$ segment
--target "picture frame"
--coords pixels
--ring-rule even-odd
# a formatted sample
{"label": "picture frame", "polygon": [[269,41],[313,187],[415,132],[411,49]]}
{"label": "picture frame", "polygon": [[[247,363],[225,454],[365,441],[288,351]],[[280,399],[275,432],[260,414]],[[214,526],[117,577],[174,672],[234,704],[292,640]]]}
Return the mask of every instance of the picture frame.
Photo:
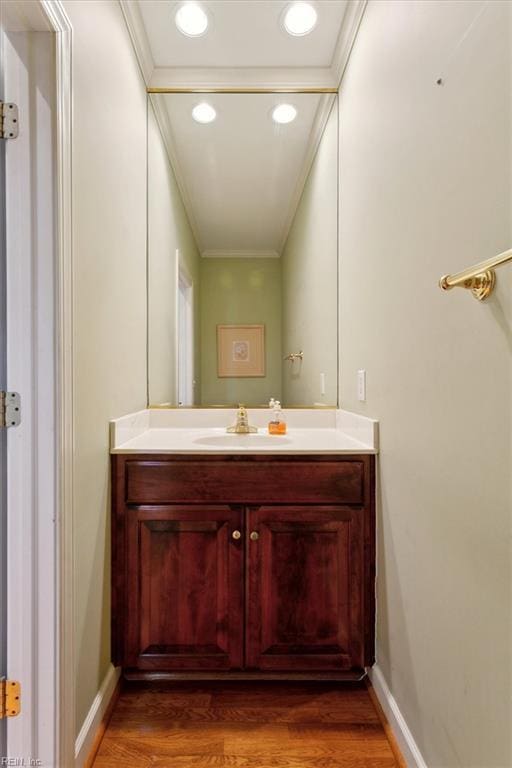
{"label": "picture frame", "polygon": [[217,325],[217,355],[218,367],[217,374],[219,378],[265,377],[265,324],[242,324],[240,325]]}

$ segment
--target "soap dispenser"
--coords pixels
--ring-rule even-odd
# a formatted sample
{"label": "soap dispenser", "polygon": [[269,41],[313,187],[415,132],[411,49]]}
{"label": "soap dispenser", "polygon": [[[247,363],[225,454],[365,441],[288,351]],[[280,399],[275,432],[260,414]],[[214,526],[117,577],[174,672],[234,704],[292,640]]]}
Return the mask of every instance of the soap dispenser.
{"label": "soap dispenser", "polygon": [[274,435],[282,435],[286,434],[287,427],[281,407],[280,401],[275,400],[273,403],[273,412],[271,420],[268,425],[268,430],[269,434]]}

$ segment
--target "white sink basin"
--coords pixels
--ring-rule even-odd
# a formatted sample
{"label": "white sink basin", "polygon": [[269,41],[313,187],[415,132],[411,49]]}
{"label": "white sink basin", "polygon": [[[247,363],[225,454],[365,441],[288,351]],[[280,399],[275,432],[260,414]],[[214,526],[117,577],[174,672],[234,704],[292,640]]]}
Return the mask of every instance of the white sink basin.
{"label": "white sink basin", "polygon": [[193,442],[198,445],[216,447],[232,447],[249,449],[252,447],[276,446],[292,443],[290,439],[284,436],[274,436],[262,434],[226,434],[222,435],[208,436],[197,438]]}

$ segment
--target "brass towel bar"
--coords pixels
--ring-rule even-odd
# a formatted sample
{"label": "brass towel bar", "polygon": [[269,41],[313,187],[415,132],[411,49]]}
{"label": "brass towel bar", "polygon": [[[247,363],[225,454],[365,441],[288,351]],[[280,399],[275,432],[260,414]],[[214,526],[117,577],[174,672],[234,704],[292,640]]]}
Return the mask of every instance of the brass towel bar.
{"label": "brass towel bar", "polygon": [[439,282],[440,287],[444,290],[449,290],[455,287],[462,287],[471,290],[476,299],[481,301],[485,300],[492,292],[495,286],[496,279],[495,268],[512,260],[512,248],[496,256],[453,275],[446,275],[441,278]]}

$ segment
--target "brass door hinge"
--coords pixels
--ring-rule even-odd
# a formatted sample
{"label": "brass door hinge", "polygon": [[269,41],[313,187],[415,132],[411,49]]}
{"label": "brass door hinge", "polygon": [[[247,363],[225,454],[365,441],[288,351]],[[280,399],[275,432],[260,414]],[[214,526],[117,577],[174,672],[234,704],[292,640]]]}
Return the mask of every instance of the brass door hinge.
{"label": "brass door hinge", "polygon": [[0,719],[11,717],[14,717],[20,714],[21,708],[21,687],[20,682],[3,679],[0,682]]}
{"label": "brass door hinge", "polygon": [[19,130],[19,117],[17,105],[13,103],[7,103],[0,101],[0,138],[5,139],[13,139],[17,138]]}
{"label": "brass door hinge", "polygon": [[10,392],[0,391],[0,428],[14,427],[19,425],[21,420],[21,404],[20,395],[15,392]]}

